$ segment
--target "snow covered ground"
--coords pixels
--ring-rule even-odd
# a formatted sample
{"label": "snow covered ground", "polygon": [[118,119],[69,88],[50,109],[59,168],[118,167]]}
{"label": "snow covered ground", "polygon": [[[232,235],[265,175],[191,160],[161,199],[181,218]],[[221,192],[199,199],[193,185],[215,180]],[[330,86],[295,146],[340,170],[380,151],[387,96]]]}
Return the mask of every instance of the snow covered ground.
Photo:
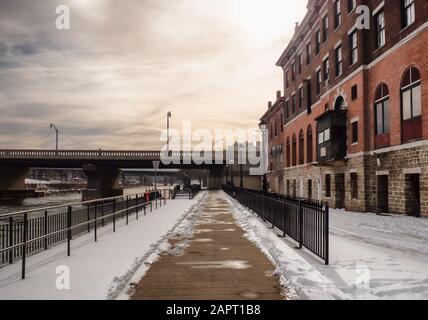
{"label": "snow covered ground", "polygon": [[330,225],[330,266],[325,266],[307,252],[295,249],[295,244],[287,239],[278,238],[276,233],[255,216],[233,200],[230,200],[235,217],[241,227],[246,231],[247,237],[251,240],[268,255],[277,266],[276,272],[281,276],[281,282],[290,289],[290,294],[295,293],[297,298],[306,299],[428,299],[428,220],[402,216],[378,216],[374,214],[354,213],[338,210],[331,210]]}
{"label": "snow covered ground", "polygon": [[[177,200],[169,201],[167,206],[162,207],[146,216],[140,215],[140,219],[131,218],[127,227],[122,219],[117,224],[117,231],[113,234],[111,224],[98,230],[98,243],[93,242],[94,233],[79,237],[72,241],[72,257],[67,257],[66,244],[60,245],[31,257],[27,258],[27,280],[20,280],[21,261],[0,269],[0,300],[11,299],[111,299],[116,298],[138,269],[145,263],[147,258],[153,255],[169,233],[191,212],[199,205],[206,192],[202,192],[192,200]],[[60,266],[66,266],[70,272],[70,290],[58,290],[57,281],[62,274],[57,274],[57,270],[63,272],[64,268],[56,269]]]}

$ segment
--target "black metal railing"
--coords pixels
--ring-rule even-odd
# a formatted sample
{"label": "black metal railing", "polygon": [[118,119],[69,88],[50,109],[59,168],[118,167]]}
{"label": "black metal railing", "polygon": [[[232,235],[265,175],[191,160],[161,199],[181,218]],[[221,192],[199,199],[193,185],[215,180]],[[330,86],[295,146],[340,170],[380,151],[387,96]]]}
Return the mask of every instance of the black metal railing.
{"label": "black metal railing", "polygon": [[120,219],[124,219],[127,225],[131,216],[138,220],[140,214],[147,214],[166,204],[167,199],[171,199],[171,192],[165,191],[151,191],[130,195],[95,200],[45,208],[0,215],[0,266],[13,263],[20,259],[22,260],[22,279],[25,279],[26,257],[48,249],[53,246],[66,242],[68,257],[71,253],[71,240],[79,235],[94,232],[94,241],[97,241],[99,228],[111,223],[114,232],[116,232],[116,222]]}
{"label": "black metal railing", "polygon": [[329,207],[327,203],[300,198],[296,199],[283,195],[234,187],[229,185],[224,185],[223,190],[232,197],[236,199],[239,203],[253,211],[265,221],[269,223],[272,227],[281,231],[284,237],[288,236],[298,243],[300,249],[304,247],[317,256],[324,260],[325,264],[329,265]]}

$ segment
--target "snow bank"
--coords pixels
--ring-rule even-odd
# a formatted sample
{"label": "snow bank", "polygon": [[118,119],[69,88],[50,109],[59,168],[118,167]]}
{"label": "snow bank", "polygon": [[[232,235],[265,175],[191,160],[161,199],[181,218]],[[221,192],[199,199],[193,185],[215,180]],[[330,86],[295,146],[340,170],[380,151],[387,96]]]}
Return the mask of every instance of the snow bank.
{"label": "snow bank", "polygon": [[[145,216],[140,215],[140,220],[136,221],[134,217],[130,219],[128,227],[122,219],[117,224],[117,232],[113,234],[111,225],[98,229],[98,243],[93,242],[93,233],[76,238],[72,243],[72,257],[66,257],[66,244],[55,247],[49,250],[28,258],[27,263],[27,280],[20,280],[20,261],[0,269],[0,299],[111,299],[116,297],[136,271],[157,251],[165,236],[176,226],[178,221],[194,208],[205,194],[201,192],[194,200],[177,200],[169,201],[167,205]],[[55,272],[58,266],[67,266],[70,271],[70,290],[57,290],[56,282],[59,275]]]}

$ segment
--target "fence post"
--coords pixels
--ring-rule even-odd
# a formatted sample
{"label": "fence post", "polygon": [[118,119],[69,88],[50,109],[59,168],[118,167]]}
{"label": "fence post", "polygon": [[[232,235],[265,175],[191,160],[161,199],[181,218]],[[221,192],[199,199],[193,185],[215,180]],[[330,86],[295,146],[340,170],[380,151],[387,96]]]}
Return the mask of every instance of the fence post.
{"label": "fence post", "polygon": [[71,254],[71,238],[72,234],[71,229],[72,208],[71,206],[68,206],[67,213],[67,255],[70,256]]}
{"label": "fence post", "polygon": [[272,223],[271,228],[273,229],[275,228],[274,219],[274,210],[273,201],[274,201],[272,197],[270,199],[270,203],[271,219],[271,225]]}
{"label": "fence post", "polygon": [[[144,212],[144,216],[146,216],[146,207],[147,203],[145,201],[144,203],[143,208]],[[146,201],[144,199],[142,200]]]}
{"label": "fence post", "polygon": [[22,276],[22,280],[26,279],[25,278],[26,260],[27,242],[28,221],[28,217],[26,212],[24,215],[24,219],[23,224],[24,222],[23,229],[23,243],[22,248],[23,246],[22,253],[22,270],[21,274]]}
{"label": "fence post", "polygon": [[[14,232],[13,227],[13,217],[10,217],[9,222],[9,245],[10,247],[13,246],[13,236]],[[9,251],[9,263],[12,264],[13,264],[13,251],[16,249],[13,249]]]}
{"label": "fence post", "polygon": [[49,232],[48,231],[48,214],[47,209],[44,213],[44,245],[44,249],[47,250],[48,248],[48,238],[47,236]]}
{"label": "fence post", "polygon": [[126,214],[125,212],[126,220],[126,225],[128,225],[129,221],[129,209],[130,205],[129,200],[129,196],[127,196],[126,201]]}
{"label": "fence post", "polygon": [[138,212],[139,214],[139,198],[137,193],[135,198],[136,210],[136,219],[137,221],[139,217]]}
{"label": "fence post", "polygon": [[116,199],[113,199],[112,207],[113,213],[113,232],[117,231],[116,230]]}
{"label": "fence post", "polygon": [[88,229],[88,233],[90,233],[90,222],[88,221],[92,220],[90,218],[90,204],[88,204],[87,211],[87,219],[88,223],[87,227]]}
{"label": "fence post", "polygon": [[97,241],[97,202],[95,202],[94,205],[94,239],[96,243]]}
{"label": "fence post", "polygon": [[325,207],[325,220],[324,224],[325,242],[325,265],[329,265],[329,207],[328,202]]}
{"label": "fence post", "polygon": [[104,226],[104,206],[105,202],[103,200],[101,203],[101,213],[102,217],[101,224],[103,228]]}
{"label": "fence post", "polygon": [[282,237],[286,238],[286,225],[285,221],[286,217],[286,207],[285,196],[283,199],[283,226],[282,224],[283,233]]}
{"label": "fence post", "polygon": [[298,200],[299,205],[299,209],[298,207],[299,213],[299,249],[302,249],[303,245],[303,210],[302,206],[301,199]]}
{"label": "fence post", "polygon": [[151,199],[150,204],[150,212],[154,211],[153,210],[153,203]]}

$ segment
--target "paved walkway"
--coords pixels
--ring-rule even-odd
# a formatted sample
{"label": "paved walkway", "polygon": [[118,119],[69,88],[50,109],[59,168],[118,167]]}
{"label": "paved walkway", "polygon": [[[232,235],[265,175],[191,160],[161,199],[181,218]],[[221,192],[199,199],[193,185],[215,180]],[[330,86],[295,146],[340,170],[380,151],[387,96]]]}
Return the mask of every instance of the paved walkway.
{"label": "paved walkway", "polygon": [[[253,299],[282,300],[281,291],[278,277],[272,275],[274,268],[272,264],[263,253],[243,236],[244,232],[235,223],[227,202],[221,192],[210,192],[202,206],[202,211],[197,220],[192,237],[183,251],[179,255],[169,254],[162,255],[159,261],[155,262],[136,288],[131,299],[182,300],[249,300]],[[182,243],[183,239],[170,239],[171,245],[176,246]]]}

